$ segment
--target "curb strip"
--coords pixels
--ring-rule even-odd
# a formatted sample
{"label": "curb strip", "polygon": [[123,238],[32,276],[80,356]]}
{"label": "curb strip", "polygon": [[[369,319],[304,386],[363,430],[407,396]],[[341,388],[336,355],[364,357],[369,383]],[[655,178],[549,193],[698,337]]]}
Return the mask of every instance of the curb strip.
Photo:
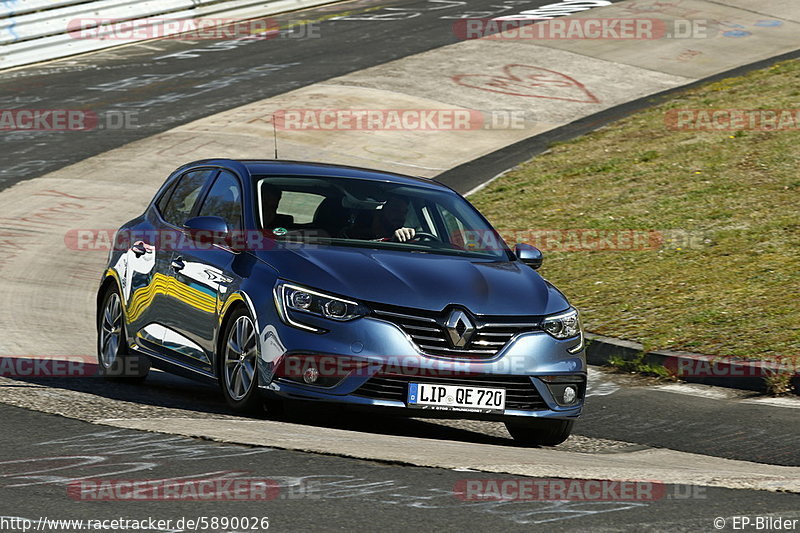
{"label": "curb strip", "polygon": [[[639,343],[590,333],[586,333],[587,344],[586,353],[588,363],[594,365],[608,365],[612,357],[618,357],[626,361],[640,360],[644,363],[663,366],[683,381],[714,386],[765,392],[764,378],[777,373],[791,372],[791,366],[774,362],[723,356],[711,356],[682,351],[660,350],[645,352],[643,345]],[[795,370],[792,382],[796,390],[800,390],[800,371]]]}

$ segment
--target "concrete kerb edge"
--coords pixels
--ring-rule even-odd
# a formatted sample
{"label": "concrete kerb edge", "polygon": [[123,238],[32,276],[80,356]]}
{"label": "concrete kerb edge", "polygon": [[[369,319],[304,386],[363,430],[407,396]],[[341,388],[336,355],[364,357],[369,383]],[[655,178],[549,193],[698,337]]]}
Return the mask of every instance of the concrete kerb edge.
{"label": "concrete kerb edge", "polygon": [[[261,439],[256,440],[242,433],[241,423],[224,434],[202,434],[202,430],[192,429],[181,429],[180,425],[185,419],[156,418],[155,421],[174,422],[170,429],[158,426],[136,424],[140,419],[102,419],[91,422],[97,425],[150,433],[174,435],[211,442],[233,444],[253,448],[264,448],[373,462],[379,464],[430,468],[450,470],[468,468],[472,471],[494,473],[528,477],[544,477],[562,479],[595,479],[599,480],[644,479],[650,474],[609,474],[609,469],[637,470],[643,468],[649,473],[652,463],[645,466],[622,459],[623,465],[606,465],[598,471],[578,473],[554,469],[536,472],[521,469],[526,465],[537,466],[537,461],[530,462],[529,452],[545,454],[542,464],[552,464],[555,455],[560,459],[585,458],[588,454],[547,448],[531,448],[503,447],[504,451],[515,450],[523,453],[524,462],[520,463],[517,457],[509,458],[509,462],[491,463],[476,462],[467,458],[468,463],[459,460],[435,458],[428,460],[416,456],[387,458],[384,452],[359,453],[357,448],[344,451],[280,442],[265,442]],[[732,479],[725,475],[716,479],[676,479],[664,482],[668,484],[682,483],[701,486],[779,492],[797,493],[798,489],[788,486],[774,487],[776,483],[742,486],[735,478],[741,478],[741,473],[731,472]],[[659,450],[653,449],[648,451],[658,454],[662,452],[676,455],[673,460],[679,460],[683,466],[695,458],[705,458],[705,456],[670,450]],[[465,446],[469,449],[471,445],[454,441],[437,441],[434,446],[444,446],[452,450]],[[669,458],[655,457],[660,468],[669,468]],[[742,464],[748,462],[718,458],[708,458],[714,460],[721,459],[721,464]],[[391,437],[406,442],[423,439],[416,437]],[[251,420],[247,423],[259,424],[260,420]],[[463,458],[460,453],[452,456]],[[779,466],[779,469],[792,468]]]}
{"label": "concrete kerb edge", "polygon": [[[764,375],[791,372],[791,367],[786,365],[769,361],[762,361],[731,357],[713,356],[681,351],[663,350],[645,351],[642,344],[631,341],[587,333],[587,362],[592,365],[607,366],[614,357],[627,361],[637,361],[666,368],[672,371],[683,369],[708,369],[708,376],[696,376],[676,374],[677,378],[686,382],[762,392],[766,390]],[[796,371],[792,380],[795,390],[800,390],[800,375]]]}

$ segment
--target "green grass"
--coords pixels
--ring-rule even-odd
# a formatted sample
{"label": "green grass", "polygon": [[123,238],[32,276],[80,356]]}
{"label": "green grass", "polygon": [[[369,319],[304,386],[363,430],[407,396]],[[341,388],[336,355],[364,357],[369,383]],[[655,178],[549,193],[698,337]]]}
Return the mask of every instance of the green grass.
{"label": "green grass", "polygon": [[608,365],[620,372],[627,372],[640,374],[646,376],[658,378],[665,381],[676,381],[675,377],[666,367],[658,365],[643,362],[644,353],[641,353],[636,359],[632,360],[625,359],[619,356],[612,356],[609,358]]}
{"label": "green grass", "polygon": [[564,291],[581,311],[587,331],[639,341],[648,349],[683,349],[712,355],[739,356],[767,359],[775,356],[790,357],[800,355],[800,131],[693,132],[668,130],[664,116],[670,109],[725,108],[750,109],[800,108],[800,61],[789,61],[739,77],[724,80],[681,93],[663,103],[570,142],[555,144],[550,150],[513,170],[469,198],[499,230],[592,228],[664,231],[665,241],[657,249],[634,251],[546,251],[541,273]]}

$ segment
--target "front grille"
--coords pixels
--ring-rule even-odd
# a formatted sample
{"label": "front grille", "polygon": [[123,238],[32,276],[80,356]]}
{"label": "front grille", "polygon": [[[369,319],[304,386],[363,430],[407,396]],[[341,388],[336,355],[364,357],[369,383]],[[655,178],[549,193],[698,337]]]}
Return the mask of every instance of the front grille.
{"label": "front grille", "polygon": [[489,375],[458,377],[454,376],[436,377],[421,377],[396,374],[377,374],[355,391],[354,395],[375,399],[406,402],[409,383],[429,383],[443,385],[453,385],[492,388],[502,388],[506,390],[506,410],[541,410],[549,409],[527,376],[509,376]]}
{"label": "front grille", "polygon": [[497,354],[514,336],[522,332],[540,330],[541,317],[529,316],[493,316],[469,315],[475,326],[475,331],[468,344],[461,348],[451,345],[445,325],[450,309],[440,312],[395,307],[373,306],[373,316],[390,322],[401,328],[414,342],[422,353],[439,356],[477,358],[490,358]]}

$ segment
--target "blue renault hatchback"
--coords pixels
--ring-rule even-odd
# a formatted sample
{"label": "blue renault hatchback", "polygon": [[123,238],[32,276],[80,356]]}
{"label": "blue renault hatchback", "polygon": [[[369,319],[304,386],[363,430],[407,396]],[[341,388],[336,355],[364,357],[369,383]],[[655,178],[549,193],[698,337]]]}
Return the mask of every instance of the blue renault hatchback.
{"label": "blue renault hatchback", "polygon": [[538,249],[518,243],[512,251],[481,214],[456,192],[435,181],[364,169],[312,163],[215,159],[186,164],[169,176],[143,214],[118,230],[97,297],[98,357],[100,370],[106,377],[143,379],[151,366],[186,376],[218,382],[229,405],[241,411],[276,408],[289,401],[326,402],[412,416],[470,418],[503,421],[515,439],[526,445],[554,445],[565,441],[582,409],[587,384],[583,334],[578,315],[561,292],[535,272],[543,259]]}

